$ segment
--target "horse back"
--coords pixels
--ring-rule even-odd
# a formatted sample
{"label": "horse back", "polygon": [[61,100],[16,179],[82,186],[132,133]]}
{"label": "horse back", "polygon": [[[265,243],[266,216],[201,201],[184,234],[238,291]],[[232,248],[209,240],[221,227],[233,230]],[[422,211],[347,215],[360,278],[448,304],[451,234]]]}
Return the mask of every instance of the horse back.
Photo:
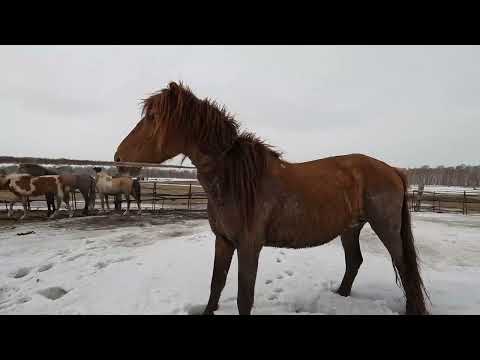
{"label": "horse back", "polygon": [[62,185],[59,175],[54,175],[42,176],[36,177],[28,175],[19,175],[21,176],[12,177],[10,180],[9,188],[15,195],[20,196],[36,196],[43,195],[52,192],[57,194]]}
{"label": "horse back", "polygon": [[321,159],[304,163],[289,163],[278,160],[271,168],[271,176],[266,176],[263,181],[262,195],[257,204],[257,210],[265,220],[267,246],[287,246],[296,248],[314,246],[328,242],[349,228],[366,221],[369,210],[369,205],[373,200],[387,203],[403,201],[404,191],[403,182],[396,169],[380,161],[364,155],[352,154]]}

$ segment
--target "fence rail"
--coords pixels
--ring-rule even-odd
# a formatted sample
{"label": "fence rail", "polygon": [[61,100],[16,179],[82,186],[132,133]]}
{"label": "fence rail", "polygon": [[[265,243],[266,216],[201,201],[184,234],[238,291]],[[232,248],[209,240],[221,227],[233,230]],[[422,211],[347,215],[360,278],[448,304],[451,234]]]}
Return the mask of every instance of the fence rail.
{"label": "fence rail", "polygon": [[409,209],[416,212],[421,211],[460,213],[465,215],[477,213],[480,213],[480,193],[471,191],[456,192],[452,191],[427,191],[409,190],[408,197]]}
{"label": "fence rail", "polygon": [[[192,181],[140,181],[141,186],[142,210],[156,211],[167,208],[170,209],[179,209],[192,210],[205,209],[208,201],[206,194],[201,186],[196,180],[192,179]],[[466,215],[471,214],[480,214],[480,193],[467,191],[460,192],[452,191],[427,191],[409,190],[408,195],[408,205],[410,210],[415,212],[423,211],[461,213]],[[84,199],[80,192],[77,190],[72,193],[71,200],[71,204],[74,209],[79,209],[84,207]],[[29,207],[36,209],[41,209],[46,208],[45,198],[43,195],[29,199]],[[21,202],[12,194],[8,190],[0,191],[0,203],[4,203],[6,210],[9,202],[14,201]],[[116,203],[120,208],[126,208],[126,200],[122,198],[122,201]],[[97,195],[95,209],[100,209],[100,200]],[[132,198],[131,209],[137,209],[134,201]]]}
{"label": "fence rail", "polygon": [[[191,181],[178,181],[174,182],[164,181],[140,181],[141,187],[141,206],[142,210],[158,211],[165,208],[172,209],[199,210],[206,209],[208,199],[200,184],[195,179]],[[70,204],[74,210],[83,208],[85,203],[83,197],[79,191],[75,190],[71,194]],[[46,208],[45,196],[37,196],[28,199],[28,206],[32,209],[42,209]],[[20,202],[20,200],[7,190],[0,192],[0,203],[4,203],[6,211],[8,209],[8,205],[11,201]],[[117,203],[117,209],[126,208],[126,201],[123,197],[120,201],[115,201],[114,196],[109,196],[109,204]],[[95,205],[95,209],[101,209],[100,200],[97,194]],[[131,197],[130,209],[136,209],[135,200]]]}

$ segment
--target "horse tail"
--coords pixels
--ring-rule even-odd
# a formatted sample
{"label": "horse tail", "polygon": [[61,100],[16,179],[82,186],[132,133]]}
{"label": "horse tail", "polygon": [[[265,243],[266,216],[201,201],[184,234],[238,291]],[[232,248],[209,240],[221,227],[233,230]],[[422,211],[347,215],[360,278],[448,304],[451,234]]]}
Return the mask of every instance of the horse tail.
{"label": "horse tail", "polygon": [[411,227],[411,217],[408,205],[408,185],[406,175],[398,169],[395,169],[402,180],[404,187],[404,195],[402,209],[402,215],[401,234],[405,275],[404,283],[402,282],[403,287],[405,292],[411,293],[411,302],[406,305],[411,308],[409,312],[419,314],[427,314],[425,303],[424,294],[430,299],[425,287],[419,271],[419,260],[414,243],[414,239]]}

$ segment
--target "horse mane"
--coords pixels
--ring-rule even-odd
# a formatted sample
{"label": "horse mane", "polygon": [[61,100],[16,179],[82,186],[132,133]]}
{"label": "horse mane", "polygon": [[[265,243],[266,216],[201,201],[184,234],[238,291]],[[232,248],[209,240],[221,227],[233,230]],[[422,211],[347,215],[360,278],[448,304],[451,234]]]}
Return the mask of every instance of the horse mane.
{"label": "horse mane", "polygon": [[142,115],[146,121],[151,121],[154,126],[153,137],[159,132],[163,139],[167,139],[175,133],[181,133],[186,146],[193,143],[198,145],[199,149],[206,153],[217,155],[219,159],[218,169],[220,181],[226,193],[233,197],[244,216],[245,221],[249,224],[253,213],[258,186],[267,166],[267,158],[272,157],[280,159],[282,155],[252,133],[246,132],[239,133],[240,124],[225,108],[213,100],[207,98],[202,100],[196,97],[189,88],[181,83],[170,82],[167,88],[161,90],[143,101]]}
{"label": "horse mane", "polygon": [[266,170],[268,163],[268,158],[272,156],[277,159],[281,158],[281,154],[273,149],[267,144],[253,134],[245,132],[239,135],[234,145],[226,154],[221,164],[222,168],[220,173],[223,178],[222,184],[226,193],[230,195],[238,206],[247,226],[252,223],[253,212],[256,202],[258,186]]}
{"label": "horse mane", "polygon": [[58,172],[48,169],[37,164],[33,164],[23,163],[25,164],[20,164],[19,168],[19,172],[24,172],[30,174],[28,175],[37,176],[54,175],[58,175]]}
{"label": "horse mane", "polygon": [[180,83],[171,82],[168,87],[154,94],[143,101],[142,116],[154,122],[154,136],[160,129],[160,135],[168,138],[167,134],[175,133],[178,129],[182,132],[185,143],[190,144],[194,142],[199,145],[201,150],[210,153],[221,153],[225,148],[229,146],[238,135],[239,124],[229,112],[224,107],[220,107],[215,101],[207,98],[203,100],[198,99],[189,88]]}

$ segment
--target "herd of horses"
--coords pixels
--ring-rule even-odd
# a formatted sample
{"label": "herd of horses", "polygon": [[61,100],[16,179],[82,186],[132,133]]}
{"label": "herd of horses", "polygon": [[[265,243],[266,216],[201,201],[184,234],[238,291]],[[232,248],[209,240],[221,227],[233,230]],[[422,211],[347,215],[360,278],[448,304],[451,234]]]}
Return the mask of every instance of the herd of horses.
{"label": "herd of horses", "polygon": [[[0,173],[0,190],[9,190],[23,205],[24,213],[20,220],[26,218],[29,213],[29,197],[45,195],[47,206],[47,217],[56,218],[63,201],[69,213],[69,217],[74,216],[70,203],[70,194],[78,189],[84,198],[84,204],[83,214],[88,215],[90,210],[94,209],[97,193],[100,198],[102,211],[105,212],[105,201],[109,211],[108,195],[116,196],[116,202],[121,201],[122,195],[127,203],[127,210],[122,214],[129,215],[131,196],[136,200],[139,215],[141,211],[141,191],[139,181],[133,177],[125,175],[113,177],[99,167],[95,167],[96,177],[86,174],[60,174],[55,171],[36,164],[21,164],[16,173],[8,175]],[[8,210],[8,217],[12,216],[15,201],[11,201]]]}

